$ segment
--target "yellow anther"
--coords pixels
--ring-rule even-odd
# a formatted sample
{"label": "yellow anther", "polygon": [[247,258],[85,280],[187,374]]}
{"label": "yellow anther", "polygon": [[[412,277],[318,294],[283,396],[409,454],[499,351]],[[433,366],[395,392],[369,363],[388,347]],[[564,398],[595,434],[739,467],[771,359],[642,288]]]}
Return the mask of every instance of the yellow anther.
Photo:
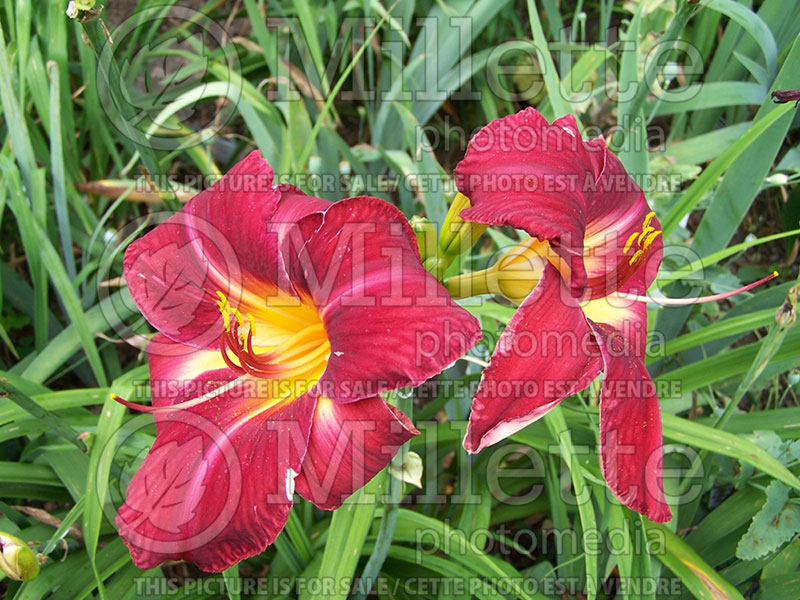
{"label": "yellow anther", "polygon": [[230,331],[230,310],[228,301],[225,295],[221,291],[217,291],[216,293],[220,299],[217,303],[224,322],[225,331]]}
{"label": "yellow anther", "polygon": [[655,228],[651,226],[646,226],[648,227],[644,227],[641,233],[638,237],[637,240],[637,245],[641,245],[644,238],[649,234],[654,231],[655,231]]}
{"label": "yellow anther", "polygon": [[225,295],[221,291],[217,291],[216,293],[220,299],[217,303],[218,307],[219,307],[221,312],[225,312],[229,306],[228,301]]}
{"label": "yellow anther", "polygon": [[250,333],[254,336],[256,333],[255,319],[253,315],[249,312],[245,313],[250,325]]}
{"label": "yellow anther", "polygon": [[648,234],[644,241],[642,245],[642,251],[646,251],[652,243],[658,236],[662,234],[662,230],[655,230]]}
{"label": "yellow anther", "polygon": [[232,311],[235,316],[240,327],[244,325],[244,319],[241,313],[238,308],[233,308]]}
{"label": "yellow anther", "polygon": [[630,249],[634,241],[638,236],[638,232],[635,232],[630,235],[624,247],[623,252],[624,253],[626,254]]}
{"label": "yellow anther", "polygon": [[777,277],[779,276],[779,272],[776,270],[774,271],[773,272],[773,277]]}
{"label": "yellow anther", "polygon": [[625,254],[631,249],[635,240],[637,249],[630,259],[629,264],[632,265],[642,258],[643,255],[656,237],[662,233],[661,230],[657,230],[649,224],[655,215],[655,212],[651,211],[645,217],[642,224],[642,228],[641,232],[633,232],[627,240],[623,250]]}

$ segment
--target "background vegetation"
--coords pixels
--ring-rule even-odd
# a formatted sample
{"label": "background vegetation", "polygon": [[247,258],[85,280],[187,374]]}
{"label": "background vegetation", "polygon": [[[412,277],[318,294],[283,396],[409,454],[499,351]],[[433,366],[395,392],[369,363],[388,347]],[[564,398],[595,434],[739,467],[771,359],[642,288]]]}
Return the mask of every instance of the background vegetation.
{"label": "background vegetation", "polygon": [[[0,593],[14,600],[160,597],[213,598],[225,593],[218,587],[198,589],[196,568],[180,563],[146,572],[151,592],[135,585],[141,576],[107,517],[154,436],[154,428],[108,398],[110,393],[145,402],[147,370],[137,334],[149,331],[133,307],[120,276],[123,247],[149,223],[138,218],[176,206],[204,183],[195,176],[220,174],[256,147],[284,178],[300,173],[338,174],[332,187],[315,192],[332,200],[365,192],[392,200],[406,213],[441,223],[453,190],[403,183],[447,180],[471,132],[490,120],[532,104],[549,118],[573,112],[586,127],[605,133],[631,173],[662,185],[646,189],[671,249],[658,282],[666,296],[728,291],[777,269],[782,275],[768,286],[723,302],[650,310],[650,327],[659,337],[649,364],[657,380],[676,393],[662,394],[665,442],[688,450],[667,455],[670,493],[701,486],[694,499],[675,508],[676,520],[664,527],[644,522],[607,495],[596,458],[579,450],[597,443],[596,387],[568,401],[548,418],[512,436],[502,461],[490,452],[468,458],[460,444],[470,396],[427,385],[404,405],[425,434],[409,445],[425,463],[422,491],[381,475],[366,490],[387,492],[377,504],[352,503],[333,514],[298,500],[285,530],[273,547],[224,574],[232,597],[279,597],[272,588],[251,594],[236,585],[239,577],[265,577],[266,583],[313,577],[381,577],[372,598],[497,597],[491,582],[577,581],[580,593],[521,585],[503,590],[511,598],[796,598],[800,583],[800,458],[798,397],[800,328],[790,326],[795,305],[785,299],[797,276],[800,155],[795,107],[771,103],[771,90],[800,88],[800,2],[793,0],[630,1],[486,0],[427,1],[259,0],[195,2],[208,19],[177,17],[169,5],[132,18],[146,3],[111,2],[99,19],[69,19],[61,0],[5,0],[0,9],[0,140],[0,529],[21,537],[47,558],[37,579],[23,584],[0,578]],[[623,543],[589,552],[552,541],[568,531],[622,532]],[[513,312],[500,303],[473,307],[491,341]],[[486,580],[486,587],[468,592],[412,586],[421,578]],[[479,268],[513,232],[492,232],[460,268]],[[476,382],[481,367],[461,360],[440,378]],[[140,185],[141,167],[162,189],[165,174],[183,185],[175,195]],[[635,589],[624,582],[661,575],[678,588]],[[345,40],[339,30],[347,17],[367,17],[374,23]],[[410,97],[359,98],[357,90],[407,91]],[[520,475],[519,468],[532,468],[527,447],[539,452],[537,476]],[[532,501],[507,501],[539,484],[545,491]],[[560,496],[584,490],[592,499],[575,507]],[[398,189],[380,189],[378,176],[401,177]],[[489,488],[487,473],[503,475],[502,493]],[[108,29],[114,39],[113,57],[102,58]],[[680,96],[659,99],[649,92],[658,85]],[[230,35],[202,38],[211,22]],[[530,59],[532,43],[555,50]],[[490,340],[474,353],[485,360],[492,350]],[[294,178],[298,184],[314,192],[314,180]],[[512,51],[496,61],[500,45]]]}

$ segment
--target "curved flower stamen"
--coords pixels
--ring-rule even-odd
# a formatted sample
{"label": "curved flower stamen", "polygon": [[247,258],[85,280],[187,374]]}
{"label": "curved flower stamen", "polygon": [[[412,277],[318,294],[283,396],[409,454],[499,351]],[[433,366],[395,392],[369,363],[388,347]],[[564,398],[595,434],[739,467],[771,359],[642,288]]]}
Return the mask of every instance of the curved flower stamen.
{"label": "curved flower stamen", "polygon": [[634,294],[618,294],[622,298],[639,302],[650,303],[668,306],[687,306],[695,304],[714,302],[727,299],[751,290],[779,276],[777,270],[772,273],[756,281],[737,289],[708,296],[689,298],[672,298],[657,296],[642,296]]}
{"label": "curved flower stamen", "polygon": [[650,224],[655,216],[655,211],[650,211],[644,218],[641,228],[641,232],[634,231],[627,240],[623,249],[623,254],[627,254],[632,247],[637,246],[635,251],[628,261],[629,266],[633,266],[641,261],[656,238],[662,234],[662,230],[655,227]]}

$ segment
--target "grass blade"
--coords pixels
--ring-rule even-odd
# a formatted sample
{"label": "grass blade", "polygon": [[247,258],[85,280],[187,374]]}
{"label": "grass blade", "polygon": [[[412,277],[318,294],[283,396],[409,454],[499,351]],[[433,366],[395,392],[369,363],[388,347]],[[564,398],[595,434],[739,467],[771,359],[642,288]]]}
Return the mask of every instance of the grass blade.
{"label": "grass blade", "polygon": [[[323,581],[350,581],[353,576],[365,541],[375,514],[375,501],[383,486],[386,475],[382,471],[365,486],[356,492],[338,509],[333,514],[321,563],[316,576]],[[344,600],[348,595],[347,589],[340,589],[344,586],[337,586],[332,594],[325,596],[329,600]],[[306,593],[301,598],[311,598]]]}
{"label": "grass blade", "polygon": [[756,122],[733,144],[707,167],[697,179],[680,198],[661,221],[665,236],[672,232],[689,212],[694,209],[701,200],[711,189],[716,183],[719,178],[747,148],[769,129],[769,127],[793,109],[793,105],[789,103],[777,107],[762,119]]}
{"label": "grass blade", "polygon": [[82,452],[86,452],[87,448],[85,444],[79,437],[79,433],[55,414],[43,408],[34,400],[18,390],[4,378],[0,378],[0,399],[7,399],[17,405],[35,418],[46,424],[55,433],[78,448]]}
{"label": "grass blade", "polygon": [[67,183],[65,177],[63,149],[61,137],[61,127],[60,94],[59,85],[60,77],[57,63],[51,61],[48,65],[48,73],[51,79],[50,102],[50,155],[52,168],[54,205],[56,217],[67,274],[72,281],[77,277],[72,245],[72,239],[66,194]]}

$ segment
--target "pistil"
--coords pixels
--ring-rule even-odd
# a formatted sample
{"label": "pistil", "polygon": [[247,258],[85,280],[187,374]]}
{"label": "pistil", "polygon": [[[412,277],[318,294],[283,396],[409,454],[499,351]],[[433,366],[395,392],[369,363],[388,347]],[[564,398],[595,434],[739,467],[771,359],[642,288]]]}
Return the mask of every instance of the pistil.
{"label": "pistil", "polygon": [[640,302],[649,302],[655,304],[670,306],[686,306],[701,303],[705,303],[723,300],[748,291],[778,277],[779,273],[775,270],[773,273],[755,282],[734,290],[709,296],[689,298],[674,298],[660,297],[640,296],[632,294],[618,294],[620,297]]}

